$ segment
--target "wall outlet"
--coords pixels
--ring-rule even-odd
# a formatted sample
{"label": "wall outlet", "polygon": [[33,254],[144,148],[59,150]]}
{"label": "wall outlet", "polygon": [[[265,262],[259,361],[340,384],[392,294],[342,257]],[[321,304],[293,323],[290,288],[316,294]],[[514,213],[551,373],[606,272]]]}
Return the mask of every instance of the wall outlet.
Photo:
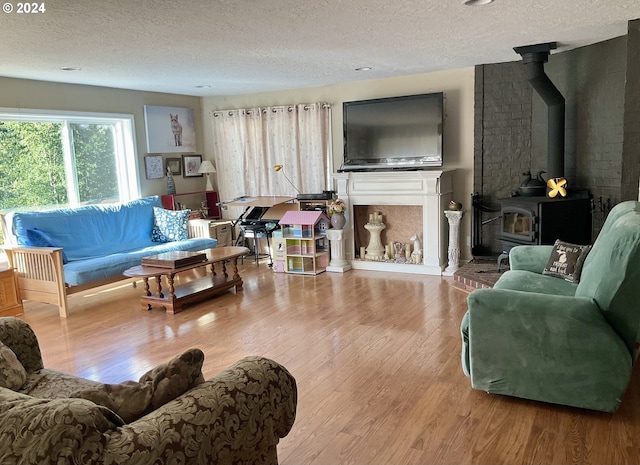
{"label": "wall outlet", "polygon": [[469,248],[471,245],[471,238],[472,237],[468,236],[466,238],[466,244]]}

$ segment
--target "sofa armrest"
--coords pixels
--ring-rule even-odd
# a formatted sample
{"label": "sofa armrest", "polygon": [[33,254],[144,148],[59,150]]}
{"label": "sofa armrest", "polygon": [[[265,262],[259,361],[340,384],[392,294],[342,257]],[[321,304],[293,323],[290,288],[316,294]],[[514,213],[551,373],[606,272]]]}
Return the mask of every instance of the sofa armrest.
{"label": "sofa armrest", "polygon": [[61,317],[68,317],[67,297],[63,265],[63,249],[59,247],[6,247],[5,251],[9,262],[9,266],[17,270],[22,299],[53,304],[58,306]]}
{"label": "sofa armrest", "polygon": [[530,246],[526,245],[518,246],[512,248],[509,254],[510,269],[515,270],[524,270],[542,274],[550,256],[553,246],[547,245],[534,245]]}
{"label": "sofa armrest", "polygon": [[260,357],[248,357],[239,361],[226,370],[145,416],[108,434],[103,464],[141,463],[156,464],[173,462],[188,464],[214,463],[218,464],[245,463],[277,464],[276,446],[281,438],[287,435],[293,424],[296,412],[297,392],[295,379],[284,367],[273,361]]}
{"label": "sofa armrest", "polygon": [[40,350],[37,338],[33,330],[27,323],[16,317],[2,317],[0,320],[0,341],[11,349],[14,353],[27,372],[31,373],[44,368]]}
{"label": "sofa armrest", "polygon": [[492,393],[505,394],[531,399],[597,410],[612,411],[617,408],[630,379],[632,366],[631,355],[624,342],[608,323],[595,302],[588,298],[550,295],[519,291],[498,289],[481,289],[471,293],[468,298],[469,309],[466,332],[472,387]]}

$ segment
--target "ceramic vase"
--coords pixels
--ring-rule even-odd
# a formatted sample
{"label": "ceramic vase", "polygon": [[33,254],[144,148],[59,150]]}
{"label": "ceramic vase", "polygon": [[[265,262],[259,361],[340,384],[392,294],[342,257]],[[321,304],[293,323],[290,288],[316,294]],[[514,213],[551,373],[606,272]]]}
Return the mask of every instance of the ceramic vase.
{"label": "ceramic vase", "polygon": [[169,195],[173,194],[177,194],[176,193],[175,183],[171,172],[168,168],[167,173],[167,192]]}
{"label": "ceramic vase", "polygon": [[346,219],[343,213],[333,213],[330,218],[330,222],[332,227],[335,229],[343,229],[346,223]]}

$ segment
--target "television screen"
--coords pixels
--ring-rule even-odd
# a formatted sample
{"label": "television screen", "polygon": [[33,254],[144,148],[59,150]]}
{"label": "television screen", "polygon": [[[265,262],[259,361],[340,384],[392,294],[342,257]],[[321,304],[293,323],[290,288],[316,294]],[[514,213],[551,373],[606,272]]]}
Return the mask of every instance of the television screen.
{"label": "television screen", "polygon": [[425,94],[347,102],[343,102],[344,158],[343,171],[387,169],[417,169],[442,166],[443,93]]}

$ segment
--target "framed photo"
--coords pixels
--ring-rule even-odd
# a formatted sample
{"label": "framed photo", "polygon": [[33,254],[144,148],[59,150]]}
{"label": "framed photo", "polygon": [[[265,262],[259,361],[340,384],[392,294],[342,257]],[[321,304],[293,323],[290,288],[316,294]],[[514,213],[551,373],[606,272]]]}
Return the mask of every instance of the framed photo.
{"label": "framed photo", "polygon": [[198,173],[198,171],[202,162],[202,155],[183,155],[182,159],[183,163],[183,177],[201,177],[204,175]]}
{"label": "framed photo", "polygon": [[182,173],[182,162],[181,158],[167,158],[165,161],[165,173],[166,173],[168,169],[171,173],[171,174],[175,176],[183,174]]}
{"label": "framed photo", "polygon": [[164,170],[163,155],[148,155],[144,157],[145,165],[146,179],[160,179],[164,177]]}
{"label": "framed photo", "polygon": [[193,110],[188,108],[156,106],[145,105],[144,109],[147,149],[147,153],[175,153],[196,152],[196,136]]}

